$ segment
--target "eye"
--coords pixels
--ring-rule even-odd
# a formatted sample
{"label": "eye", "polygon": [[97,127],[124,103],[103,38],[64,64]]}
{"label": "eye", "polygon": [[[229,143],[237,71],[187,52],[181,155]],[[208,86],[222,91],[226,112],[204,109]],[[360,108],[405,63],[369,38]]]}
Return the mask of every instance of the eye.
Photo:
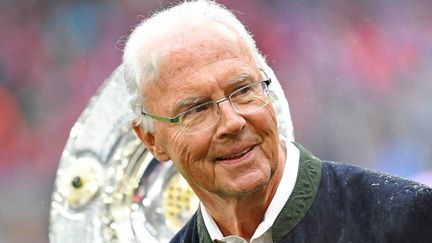
{"label": "eye", "polygon": [[211,107],[215,104],[211,102],[209,103],[205,103],[194,107],[190,109],[184,113],[181,119],[181,123],[185,126],[187,127],[189,126],[193,126],[200,123],[204,120],[207,119],[212,112],[213,107]]}
{"label": "eye", "polygon": [[244,87],[240,89],[239,89],[237,93],[241,95],[247,94],[251,92],[251,86],[249,85],[245,87]]}
{"label": "eye", "polygon": [[211,103],[206,103],[208,104],[202,104],[195,107],[189,110],[191,114],[192,113],[201,113],[205,112],[205,111],[210,109]]}
{"label": "eye", "polygon": [[212,103],[203,103],[205,104],[198,105],[186,111],[183,115],[183,120],[186,120],[195,119],[210,110],[211,108]]}
{"label": "eye", "polygon": [[257,84],[253,83],[245,86],[239,89],[233,93],[232,98],[245,98],[250,96],[251,95],[255,95],[253,94],[257,93]]}

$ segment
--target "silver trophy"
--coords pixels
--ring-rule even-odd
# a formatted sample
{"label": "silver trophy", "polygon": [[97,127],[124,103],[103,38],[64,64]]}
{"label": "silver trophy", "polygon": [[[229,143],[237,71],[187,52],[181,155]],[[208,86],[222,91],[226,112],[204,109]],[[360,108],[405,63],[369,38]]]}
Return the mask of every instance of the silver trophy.
{"label": "silver trophy", "polygon": [[[199,201],[185,180],[171,163],[162,163],[156,160],[135,135],[131,126],[132,114],[129,107],[125,82],[123,78],[123,69],[121,65],[110,76],[91,100],[73,127],[61,157],[52,197],[49,226],[49,237],[51,242],[65,243],[70,242],[142,242],[167,242],[181,228],[197,209]],[[274,80],[270,86],[272,103],[276,110],[280,136],[289,141],[293,141],[293,131],[288,104],[280,84],[271,69],[265,65],[265,72]]]}

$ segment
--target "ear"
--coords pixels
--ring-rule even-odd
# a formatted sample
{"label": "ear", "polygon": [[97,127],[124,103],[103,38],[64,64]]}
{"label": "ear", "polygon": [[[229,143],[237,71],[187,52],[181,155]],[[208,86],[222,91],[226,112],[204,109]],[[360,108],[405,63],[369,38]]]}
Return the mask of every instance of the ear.
{"label": "ear", "polygon": [[142,128],[139,124],[135,123],[137,122],[133,120],[131,124],[136,134],[146,147],[153,155],[156,159],[163,162],[171,160],[167,153],[158,145],[154,135],[151,133]]}

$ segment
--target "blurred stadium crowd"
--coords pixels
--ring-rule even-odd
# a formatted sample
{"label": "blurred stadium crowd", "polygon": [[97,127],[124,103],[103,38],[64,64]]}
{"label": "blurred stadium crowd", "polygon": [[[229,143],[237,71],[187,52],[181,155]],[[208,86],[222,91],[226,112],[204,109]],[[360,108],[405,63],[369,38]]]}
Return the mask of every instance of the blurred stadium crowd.
{"label": "blurred stadium crowd", "polygon": [[[320,1],[303,0],[289,1],[278,0],[266,1],[222,1],[246,24],[277,74],[289,100],[297,139],[322,159],[345,161],[432,184],[432,130],[432,1],[373,0],[357,1],[330,0]],[[173,2],[158,0],[17,0],[0,0],[0,242],[48,242],[47,230],[50,195],[59,159],[71,127],[99,86],[121,62],[121,52],[125,39],[133,25],[159,8]]]}

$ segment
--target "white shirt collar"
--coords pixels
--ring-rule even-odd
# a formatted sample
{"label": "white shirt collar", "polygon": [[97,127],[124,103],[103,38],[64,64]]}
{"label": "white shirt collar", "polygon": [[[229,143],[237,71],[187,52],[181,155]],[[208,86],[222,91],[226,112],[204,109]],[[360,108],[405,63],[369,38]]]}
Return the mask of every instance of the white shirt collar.
{"label": "white shirt collar", "polygon": [[[259,224],[252,237],[250,242],[271,242],[271,233],[270,229],[279,214],[288,200],[294,188],[297,178],[300,154],[298,148],[293,143],[289,142],[287,144],[287,156],[282,177],[274,196],[265,213],[263,221]],[[204,223],[212,240],[212,241],[217,240],[225,242],[242,242],[242,238],[235,236],[230,236],[224,237],[214,220],[207,212],[204,205],[200,202],[200,207]]]}

